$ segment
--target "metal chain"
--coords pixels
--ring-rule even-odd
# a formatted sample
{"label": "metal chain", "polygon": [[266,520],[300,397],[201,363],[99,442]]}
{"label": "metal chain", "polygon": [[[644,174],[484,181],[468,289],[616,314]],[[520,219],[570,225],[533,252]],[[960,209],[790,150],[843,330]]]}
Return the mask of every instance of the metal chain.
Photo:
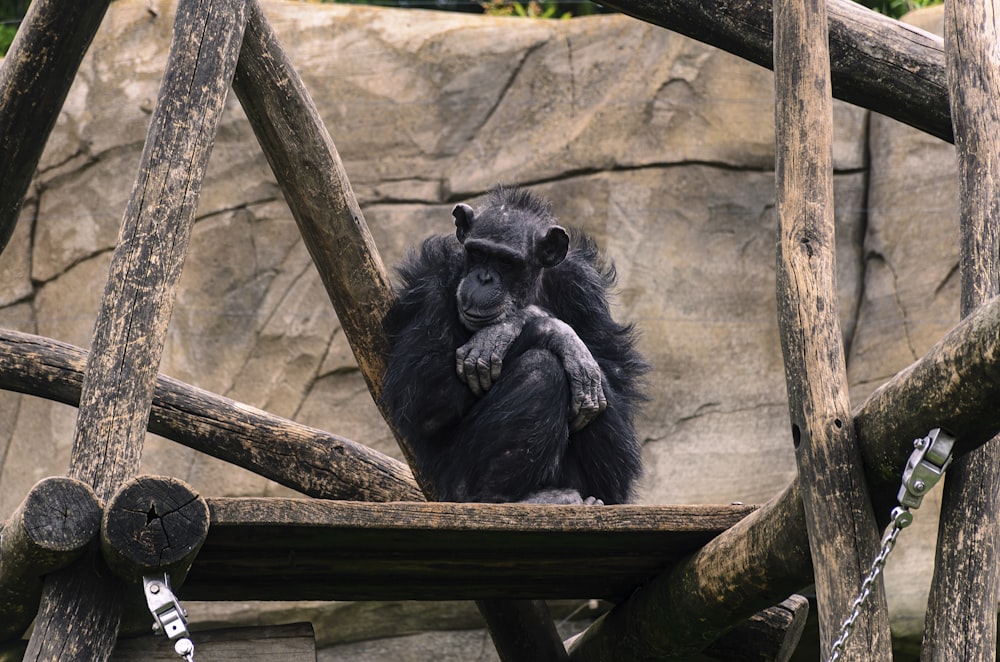
{"label": "metal chain", "polygon": [[853,602],[850,615],[844,621],[838,637],[832,644],[828,662],[835,662],[839,659],[861,613],[872,593],[872,589],[881,573],[902,529],[910,525],[913,518],[910,508],[918,509],[926,492],[937,483],[951,462],[954,437],[936,427],[925,437],[914,441],[914,447],[902,476],[901,486],[897,497],[900,504],[891,513],[892,520],[883,537],[880,551],[874,560],[870,571],[863,581],[858,597]]}
{"label": "metal chain", "polygon": [[856,620],[860,617],[861,612],[871,595],[871,589],[883,569],[901,530],[912,521],[912,516],[906,508],[898,507],[893,511],[893,522],[884,535],[880,552],[874,559],[871,570],[862,583],[860,593],[853,603],[850,615],[843,623],[838,639],[833,643],[828,661],[835,662],[839,659],[847,640],[853,632]]}

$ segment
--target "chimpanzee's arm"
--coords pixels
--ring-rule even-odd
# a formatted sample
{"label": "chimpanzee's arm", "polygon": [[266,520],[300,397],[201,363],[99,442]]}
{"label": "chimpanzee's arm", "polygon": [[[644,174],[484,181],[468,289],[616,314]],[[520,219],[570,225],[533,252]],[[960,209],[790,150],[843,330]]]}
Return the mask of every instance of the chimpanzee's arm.
{"label": "chimpanzee's arm", "polygon": [[570,430],[579,431],[607,407],[607,401],[603,391],[601,370],[588,348],[570,326],[536,306],[529,306],[497,323],[476,332],[471,339],[456,351],[456,371],[460,379],[478,396],[490,389],[493,383],[501,375],[503,359],[513,344],[521,335],[526,325],[530,325],[530,347],[546,348],[559,358],[570,382],[571,395]]}

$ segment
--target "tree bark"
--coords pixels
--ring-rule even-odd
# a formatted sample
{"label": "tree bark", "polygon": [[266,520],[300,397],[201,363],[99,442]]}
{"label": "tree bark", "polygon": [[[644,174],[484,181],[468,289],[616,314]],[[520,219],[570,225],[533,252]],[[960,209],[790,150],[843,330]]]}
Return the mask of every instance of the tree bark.
{"label": "tree bark", "polygon": [[[1000,110],[997,98],[1000,82],[997,16],[992,2],[970,0],[945,3],[945,34],[946,60],[958,163],[961,218],[961,309],[964,317],[1000,291]],[[981,448],[953,463],[945,480],[939,524],[936,557],[921,654],[921,660],[996,660],[996,612],[1000,574],[998,510],[1000,503],[1000,439],[993,439]]]}
{"label": "tree bark", "polygon": [[[934,35],[874,12],[851,0],[829,0],[828,7],[832,84],[832,92],[835,97],[903,122],[948,142],[953,141],[942,40]],[[771,3],[752,0],[607,0],[605,4],[637,18],[683,34],[768,68],[773,68],[773,16]]]}
{"label": "tree bark", "polygon": [[[124,481],[136,474],[150,410],[152,395],[168,323],[189,240],[201,184],[236,63],[246,18],[246,3],[241,0],[192,0],[180,1],[167,65],[134,187],[110,269],[87,366],[68,474],[93,486],[99,499],[106,502]],[[29,661],[54,659],[106,660],[113,649],[122,614],[122,582],[105,576],[101,561],[92,558],[87,566],[78,564],[47,578],[42,605],[25,657]]]}
{"label": "tree bark", "polygon": [[[817,595],[821,650],[826,654],[837,639],[843,622],[852,613],[853,601],[879,549],[880,538],[870,503],[851,413],[842,338],[837,307],[833,186],[833,125],[826,10],[825,0],[774,0],[775,133],[776,137],[776,200],[779,230],[777,269],[778,320],[784,359],[793,441],[804,506]],[[885,594],[880,580],[875,586],[868,605],[855,622],[853,637],[843,644],[845,659],[891,660],[891,643]]]}
{"label": "tree bark", "polygon": [[110,0],[83,2],[76,0],[34,0],[30,5],[14,41],[5,57],[0,60],[0,183],[0,252],[5,248],[15,228],[25,196],[48,138],[85,54],[102,21]]}

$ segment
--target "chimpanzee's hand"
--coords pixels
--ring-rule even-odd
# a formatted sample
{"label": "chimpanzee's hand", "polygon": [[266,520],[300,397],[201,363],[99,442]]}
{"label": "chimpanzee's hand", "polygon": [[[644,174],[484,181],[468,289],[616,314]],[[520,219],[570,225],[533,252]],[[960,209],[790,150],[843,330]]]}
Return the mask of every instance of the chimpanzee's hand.
{"label": "chimpanzee's hand", "polygon": [[587,347],[574,333],[570,342],[564,347],[562,359],[563,365],[570,383],[571,392],[570,419],[569,425],[572,432],[579,431],[606,409],[607,403],[602,384],[602,374],[599,366]]}
{"label": "chimpanzee's hand", "polygon": [[560,359],[569,381],[571,395],[569,428],[573,432],[579,431],[607,408],[607,400],[603,390],[601,369],[586,345],[569,325],[558,319],[550,317],[543,321],[547,338],[547,345]]}
{"label": "chimpanzee's hand", "polygon": [[476,331],[468,342],[456,351],[456,372],[460,380],[467,385],[478,398],[490,389],[501,373],[503,361],[508,351],[520,334],[524,325],[524,318],[519,315],[512,315],[500,322]]}

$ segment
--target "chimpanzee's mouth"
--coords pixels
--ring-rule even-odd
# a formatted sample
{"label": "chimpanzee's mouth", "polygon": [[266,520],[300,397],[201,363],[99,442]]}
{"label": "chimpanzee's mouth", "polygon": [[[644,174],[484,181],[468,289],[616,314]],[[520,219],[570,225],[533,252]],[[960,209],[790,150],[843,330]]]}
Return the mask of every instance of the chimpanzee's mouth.
{"label": "chimpanzee's mouth", "polygon": [[459,309],[459,315],[464,325],[471,330],[476,330],[488,326],[501,319],[504,311],[500,308],[483,313],[479,312],[471,312],[464,309],[460,306]]}

